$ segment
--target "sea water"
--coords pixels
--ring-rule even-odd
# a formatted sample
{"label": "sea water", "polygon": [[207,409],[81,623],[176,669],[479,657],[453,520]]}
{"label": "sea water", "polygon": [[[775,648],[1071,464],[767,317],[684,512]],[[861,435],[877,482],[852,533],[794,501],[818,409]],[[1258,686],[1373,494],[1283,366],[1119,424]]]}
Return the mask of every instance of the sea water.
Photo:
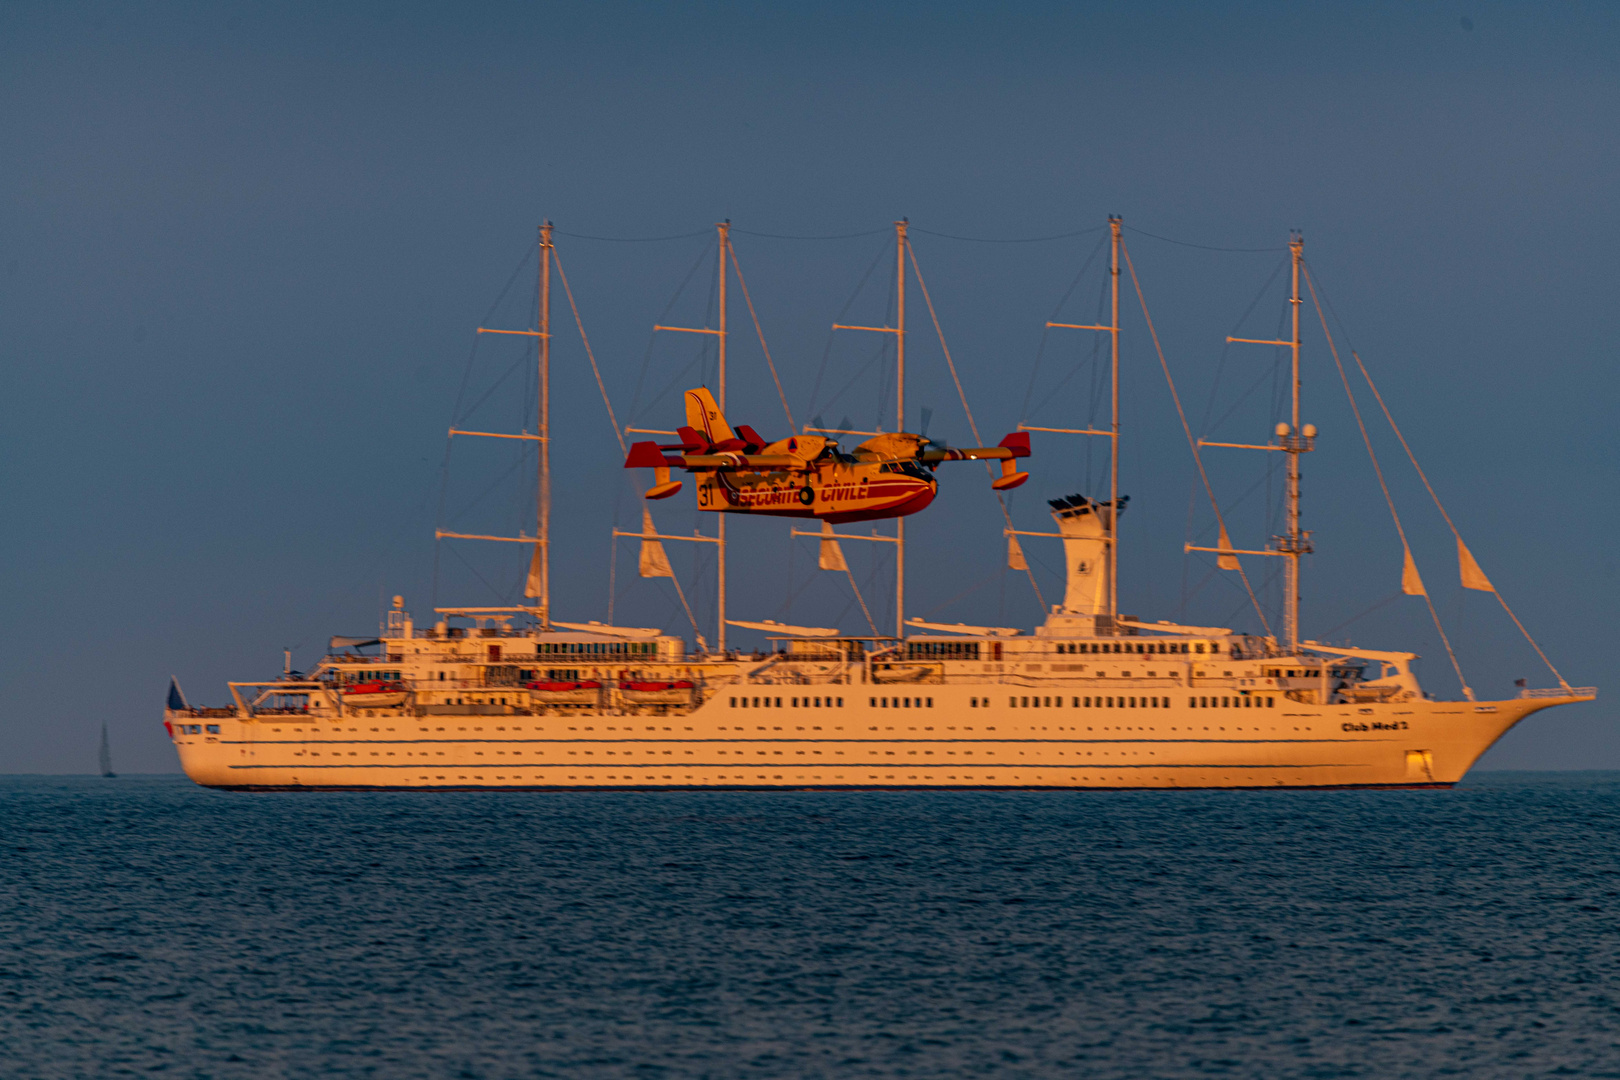
{"label": "sea water", "polygon": [[1479,774],[1452,791],[1300,792],[1134,792],[220,793],[174,777],[0,779],[0,1077],[874,1077],[878,1076],[1177,1077],[1620,1076],[1620,775]]}

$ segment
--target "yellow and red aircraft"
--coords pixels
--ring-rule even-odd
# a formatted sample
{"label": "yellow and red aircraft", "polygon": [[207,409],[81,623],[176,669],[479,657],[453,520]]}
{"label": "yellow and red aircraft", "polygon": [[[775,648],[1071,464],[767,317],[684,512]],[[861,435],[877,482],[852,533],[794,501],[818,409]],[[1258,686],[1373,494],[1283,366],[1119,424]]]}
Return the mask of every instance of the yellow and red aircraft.
{"label": "yellow and red aircraft", "polygon": [[818,435],[798,435],[768,443],[746,424],[732,430],[706,387],[685,392],[687,424],[676,431],[682,442],[666,446],[649,441],[632,444],[624,467],[654,469],[655,485],[644,494],[647,499],[662,499],[678,493],[683,483],[670,477],[671,468],[681,468],[697,475],[698,508],[708,511],[824,519],[835,524],[907,516],[928,507],[938,490],[933,471],[941,461],[1000,460],[1003,474],[991,484],[995,490],[1013,489],[1028,479],[1028,473],[1018,471],[1013,462],[1030,454],[1029,435],[1021,432],[1010,434],[995,448],[948,448],[911,433],[878,434],[846,454],[835,440]]}

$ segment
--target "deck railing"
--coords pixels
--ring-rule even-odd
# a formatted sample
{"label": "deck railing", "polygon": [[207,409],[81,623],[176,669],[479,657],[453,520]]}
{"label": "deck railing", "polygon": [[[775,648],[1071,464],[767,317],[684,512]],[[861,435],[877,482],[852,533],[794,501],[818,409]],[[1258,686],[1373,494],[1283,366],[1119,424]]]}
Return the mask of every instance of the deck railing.
{"label": "deck railing", "polygon": [[1559,687],[1557,688],[1521,688],[1518,695],[1520,699],[1541,698],[1557,698],[1573,696],[1580,697],[1596,697],[1598,693],[1598,687]]}

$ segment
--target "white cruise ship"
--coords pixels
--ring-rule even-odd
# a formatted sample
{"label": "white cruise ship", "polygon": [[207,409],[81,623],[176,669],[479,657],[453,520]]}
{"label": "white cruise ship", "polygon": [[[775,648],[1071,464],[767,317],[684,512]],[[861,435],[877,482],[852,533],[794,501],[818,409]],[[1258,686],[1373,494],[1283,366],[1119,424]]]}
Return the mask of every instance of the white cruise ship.
{"label": "white cruise ship", "polygon": [[[529,607],[438,609],[431,624],[418,627],[399,596],[375,638],[337,638],[310,674],[228,684],[233,701],[223,708],[193,707],[172,682],[164,721],[186,774],[199,784],[227,789],[1056,787],[1099,788],[1409,787],[1454,785],[1502,734],[1534,711],[1595,697],[1593,688],[1522,689],[1511,699],[1436,700],[1419,686],[1409,653],[1328,645],[1299,638],[1299,570],[1311,542],[1299,519],[1300,458],[1313,449],[1315,431],[1298,421],[1302,243],[1293,242],[1293,338],[1294,367],[1292,417],[1262,449],[1288,455],[1287,532],[1261,551],[1236,550],[1221,526],[1220,565],[1240,572],[1242,558],[1284,558],[1287,572],[1281,635],[1181,625],[1120,615],[1116,601],[1118,526],[1126,502],[1117,491],[1118,401],[1111,438],[1114,482],[1105,499],[1076,494],[1050,504],[1068,575],[1064,600],[1030,631],[909,621],[892,637],[851,637],[829,629],[742,622],[769,635],[773,650],[744,656],[724,649],[724,607],[718,649],[691,651],[682,639],[656,630],[553,621],[549,608],[549,504],[543,497],[534,548]],[[541,386],[548,386],[550,235],[542,232]],[[1114,322],[1090,329],[1112,334],[1117,388],[1120,229],[1113,218]],[[649,520],[644,533],[643,572],[668,570]],[[1491,588],[1458,537],[1464,585]],[[549,492],[549,443],[540,441],[541,492]],[[1406,591],[1425,596],[1408,554]]]}

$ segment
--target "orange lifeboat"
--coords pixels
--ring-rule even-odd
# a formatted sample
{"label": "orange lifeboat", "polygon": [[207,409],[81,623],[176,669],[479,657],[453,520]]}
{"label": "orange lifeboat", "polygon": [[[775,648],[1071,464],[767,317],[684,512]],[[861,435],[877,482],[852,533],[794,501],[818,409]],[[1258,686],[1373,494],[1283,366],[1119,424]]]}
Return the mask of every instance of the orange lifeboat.
{"label": "orange lifeboat", "polygon": [[342,690],[342,703],[349,708],[391,708],[400,706],[404,703],[407,693],[402,682],[375,680],[351,684]]}

